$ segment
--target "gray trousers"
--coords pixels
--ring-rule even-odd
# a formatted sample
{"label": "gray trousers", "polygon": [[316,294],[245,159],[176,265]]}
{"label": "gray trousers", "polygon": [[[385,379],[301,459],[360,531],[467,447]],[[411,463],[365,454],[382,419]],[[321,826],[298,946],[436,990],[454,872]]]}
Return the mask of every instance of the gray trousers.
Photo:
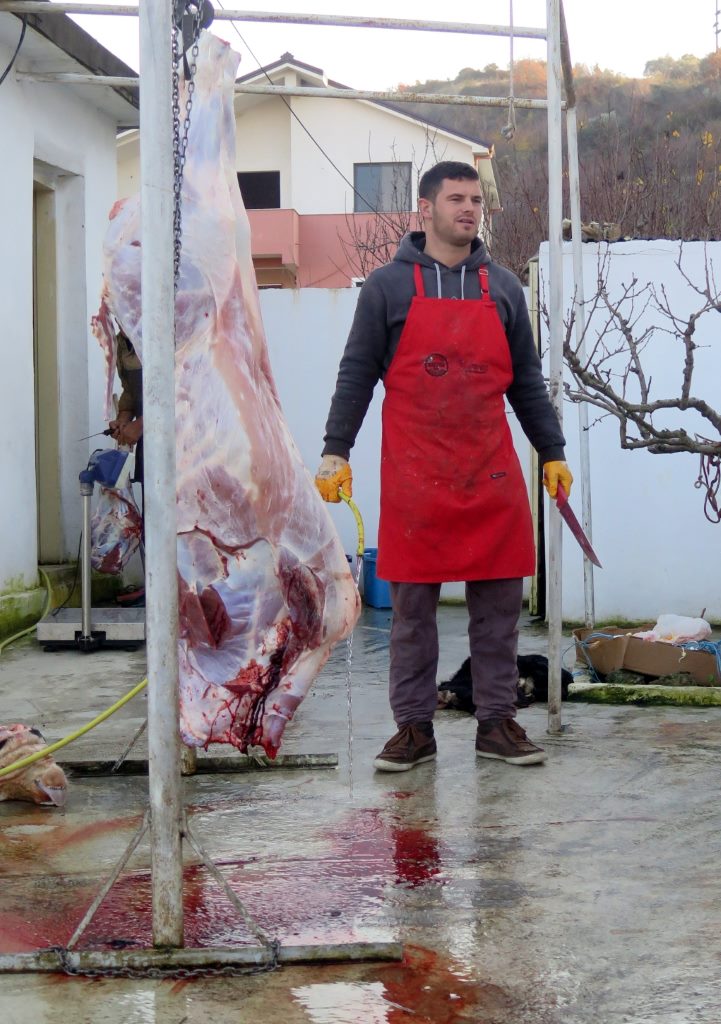
{"label": "gray trousers", "polygon": [[[518,679],[517,661],[518,625],[522,602],[523,579],[470,581],[466,583],[466,598],[469,615],[469,635],[474,704],[478,721],[515,718],[516,710],[514,704]],[[441,583],[390,583],[393,613],[391,626],[389,689],[390,703],[397,726],[413,723],[433,720],[437,702],[437,672],[439,649],[436,615]]]}

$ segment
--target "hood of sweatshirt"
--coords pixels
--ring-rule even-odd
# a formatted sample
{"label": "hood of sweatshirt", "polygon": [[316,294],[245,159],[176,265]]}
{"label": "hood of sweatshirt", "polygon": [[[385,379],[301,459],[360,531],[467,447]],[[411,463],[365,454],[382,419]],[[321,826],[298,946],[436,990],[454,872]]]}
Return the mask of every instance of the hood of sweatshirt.
{"label": "hood of sweatshirt", "polygon": [[464,278],[469,271],[476,271],[482,266],[491,262],[485,246],[479,238],[475,238],[471,244],[471,251],[467,257],[452,267],[448,267],[426,254],[424,250],[426,237],[424,232],[416,231],[404,235],[394,258],[394,262],[417,264],[424,268],[434,271],[436,277],[438,297],[447,293],[449,289],[443,287],[442,280],[446,275],[457,275],[460,279],[460,288],[451,286],[451,294],[458,292],[460,297],[464,297]]}

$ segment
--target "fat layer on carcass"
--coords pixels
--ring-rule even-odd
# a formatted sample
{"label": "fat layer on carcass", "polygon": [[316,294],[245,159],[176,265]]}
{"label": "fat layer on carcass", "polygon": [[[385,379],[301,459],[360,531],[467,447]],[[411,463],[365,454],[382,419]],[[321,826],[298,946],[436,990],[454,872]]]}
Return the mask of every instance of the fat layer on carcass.
{"label": "fat layer on carcass", "polygon": [[[178,571],[179,575],[181,734],[190,746],[226,741],[244,750],[257,743],[274,757],[284,729],[330,654],[332,646],[350,632],[359,614],[359,598],[332,521],[287,429],[269,363],[251,257],[249,224],[236,179],[233,91],[238,55],[212,34],[201,34],[183,186],[183,246],[176,306],[176,386]],[[140,214],[138,197],[115,204],[106,240],[103,301],[93,327],[108,356],[108,372],[113,373],[114,326],[120,324],[142,359],[143,345],[140,301]]]}

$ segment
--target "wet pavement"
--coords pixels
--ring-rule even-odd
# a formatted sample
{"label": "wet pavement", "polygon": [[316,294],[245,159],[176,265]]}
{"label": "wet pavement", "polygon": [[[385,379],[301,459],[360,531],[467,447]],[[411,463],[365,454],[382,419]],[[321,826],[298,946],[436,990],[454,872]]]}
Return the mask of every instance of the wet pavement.
{"label": "wet pavement", "polygon": [[[564,735],[546,736],[547,708],[537,704],[518,713],[522,725],[550,752],[546,765],[521,768],[474,758],[474,719],[457,712],[438,712],[439,760],[404,774],[375,774],[370,762],[392,730],[385,694],[389,613],[366,608],[353,640],[352,745],[349,741],[345,647],[336,650],[287,735],[283,753],[338,753],[339,768],[193,776],[183,783],[191,827],[258,922],[286,945],[399,939],[405,956],[401,963],[283,967],[271,973],[230,977],[82,979],[51,975],[0,975],[3,1024],[90,1022],[101,1024],[227,1024],[462,1024],[717,1024],[721,1021],[718,842],[721,808],[718,798],[721,708],[619,707],[573,703],[564,706]],[[147,801],[144,777],[93,778],[77,775],[63,812],[17,803],[0,804],[0,954],[65,944],[140,823]],[[44,653],[28,640],[9,649],[0,663],[0,722],[22,721],[41,727],[49,742],[67,734],[123,695],[144,673],[144,653]],[[81,948],[128,948],[151,941],[149,848],[143,843],[80,941]],[[216,882],[189,851],[185,873],[185,920],[187,945],[235,945],[254,941]],[[107,759],[118,756],[145,717],[143,695],[58,757]],[[467,654],[464,608],[441,608],[441,678],[450,677]],[[546,630],[526,620],[520,644],[521,653],[546,653]]]}

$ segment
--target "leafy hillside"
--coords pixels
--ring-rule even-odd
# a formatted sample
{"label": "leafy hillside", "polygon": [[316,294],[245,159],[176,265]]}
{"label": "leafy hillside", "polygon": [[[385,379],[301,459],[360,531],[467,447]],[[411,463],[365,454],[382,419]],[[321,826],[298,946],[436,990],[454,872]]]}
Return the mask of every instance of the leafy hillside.
{"label": "leafy hillside", "polygon": [[[721,55],[720,51],[701,59],[688,55],[678,60],[666,57],[648,63],[643,79],[630,79],[607,70],[576,65],[574,71],[578,113],[583,222],[617,223],[625,237],[702,239],[721,238]],[[509,124],[509,109],[413,104],[413,113],[445,127],[483,139],[495,148],[495,165],[503,211],[494,218],[494,257],[518,272],[546,237],[547,179],[547,128],[545,111],[514,108],[515,130],[509,139],[501,131]],[[453,81],[425,81],[399,87],[411,91],[508,97],[510,80],[509,71],[490,65],[481,70],[464,67]],[[545,97],[546,67],[543,61],[522,60],[513,65],[514,93],[520,97]]]}

